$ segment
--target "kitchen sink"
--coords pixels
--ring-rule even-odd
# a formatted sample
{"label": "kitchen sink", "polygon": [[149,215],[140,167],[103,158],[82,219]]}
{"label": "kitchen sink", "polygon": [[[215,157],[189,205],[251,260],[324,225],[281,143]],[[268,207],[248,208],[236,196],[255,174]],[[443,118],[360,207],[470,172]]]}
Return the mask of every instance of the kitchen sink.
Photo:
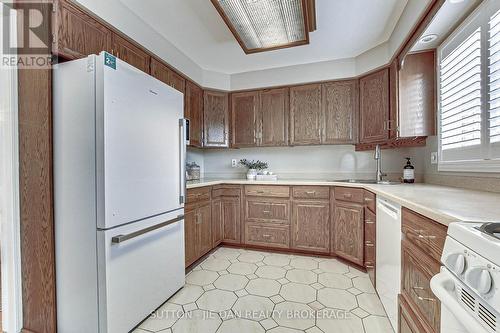
{"label": "kitchen sink", "polygon": [[335,182],[353,183],[358,184],[372,184],[389,185],[393,185],[400,184],[399,182],[385,181],[387,180],[377,182],[376,180],[368,179],[344,179],[342,180],[335,180]]}

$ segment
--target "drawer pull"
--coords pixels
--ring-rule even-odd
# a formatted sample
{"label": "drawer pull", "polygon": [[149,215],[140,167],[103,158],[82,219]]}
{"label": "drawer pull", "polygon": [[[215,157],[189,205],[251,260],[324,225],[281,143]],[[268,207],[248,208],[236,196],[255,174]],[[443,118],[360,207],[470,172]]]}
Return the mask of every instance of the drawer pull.
{"label": "drawer pull", "polygon": [[263,214],[269,214],[272,212],[268,210],[264,210],[263,212],[262,210]]}
{"label": "drawer pull", "polygon": [[371,198],[364,198],[365,203],[366,202],[370,202],[374,200]]}
{"label": "drawer pull", "polygon": [[370,247],[374,247],[374,244],[370,242],[366,242],[365,245],[366,246]]}
{"label": "drawer pull", "polygon": [[374,268],[374,265],[370,265],[366,264],[365,267],[370,269]]}
{"label": "drawer pull", "polygon": [[306,191],[306,194],[311,195],[317,194],[316,193],[316,191]]}
{"label": "drawer pull", "polygon": [[375,224],[375,221],[369,220],[365,220],[365,224]]}
{"label": "drawer pull", "polygon": [[418,234],[418,238],[421,239],[435,239],[436,237],[437,236],[431,235],[426,235]]}
{"label": "drawer pull", "polygon": [[342,195],[346,198],[352,198],[352,194],[350,193],[345,193]]}
{"label": "drawer pull", "polygon": [[266,238],[270,238],[272,236],[269,234],[263,234],[262,237]]}
{"label": "drawer pull", "polygon": [[258,195],[259,194],[262,194],[267,193],[265,191],[261,190],[257,190]]}
{"label": "drawer pull", "polygon": [[412,289],[415,294],[420,301],[435,302],[436,302],[436,300],[435,298],[431,298],[425,297],[420,296],[418,291],[425,290],[423,287],[418,287],[412,287]]}

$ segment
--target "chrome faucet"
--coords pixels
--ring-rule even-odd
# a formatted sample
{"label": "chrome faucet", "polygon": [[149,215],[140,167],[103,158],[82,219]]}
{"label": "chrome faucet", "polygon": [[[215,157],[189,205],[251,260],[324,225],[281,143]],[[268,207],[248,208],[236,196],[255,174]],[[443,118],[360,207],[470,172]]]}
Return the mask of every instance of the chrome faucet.
{"label": "chrome faucet", "polygon": [[384,177],[388,175],[384,173],[381,170],[381,150],[380,145],[376,145],[375,151],[374,158],[376,161],[376,181],[378,182],[382,182]]}

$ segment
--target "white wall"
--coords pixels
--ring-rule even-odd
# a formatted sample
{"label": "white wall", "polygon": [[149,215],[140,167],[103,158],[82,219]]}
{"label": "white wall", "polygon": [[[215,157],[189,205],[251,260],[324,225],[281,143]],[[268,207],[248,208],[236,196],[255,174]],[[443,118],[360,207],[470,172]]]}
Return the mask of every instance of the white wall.
{"label": "white wall", "polygon": [[[274,172],[282,179],[292,178],[311,179],[337,179],[357,177],[362,178],[374,178],[376,165],[373,156],[373,151],[361,152],[354,152],[354,146],[346,145],[338,146],[281,147],[207,150],[203,150],[203,166],[205,178],[217,178],[244,177],[246,168],[231,168],[231,159],[259,159],[269,163],[269,170]],[[382,165],[383,171],[391,174],[391,178],[394,179],[401,176],[405,161],[404,157],[411,157],[417,174],[423,174],[424,164],[422,156],[422,148],[414,148],[410,149],[382,150]],[[188,154],[189,158],[199,158],[199,150],[189,150]]]}

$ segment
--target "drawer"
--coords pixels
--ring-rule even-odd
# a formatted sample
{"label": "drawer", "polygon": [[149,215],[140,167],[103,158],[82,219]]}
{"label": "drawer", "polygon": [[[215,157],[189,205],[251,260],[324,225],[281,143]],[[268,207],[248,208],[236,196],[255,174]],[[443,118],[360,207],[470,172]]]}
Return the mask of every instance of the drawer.
{"label": "drawer", "polygon": [[336,188],[335,186],[334,193],[335,200],[354,202],[363,204],[364,202],[364,190],[359,188],[337,187]]}
{"label": "drawer", "polygon": [[375,194],[369,191],[365,190],[364,191],[364,203],[367,208],[374,213],[376,212],[376,198]]}
{"label": "drawer", "polygon": [[406,239],[418,246],[426,253],[439,262],[440,260],[443,249],[447,231],[447,227],[403,207],[402,214],[402,231]]}
{"label": "drawer", "polygon": [[186,192],[186,203],[192,203],[210,200],[211,196],[211,187],[202,187],[198,188],[188,189]]}
{"label": "drawer", "polygon": [[251,222],[279,223],[290,224],[290,201],[270,198],[263,199],[259,198],[249,198],[247,197],[245,201],[245,220]]}
{"label": "drawer", "polygon": [[233,186],[229,185],[224,185],[222,186],[214,186],[212,189],[212,197],[215,198],[223,196],[228,196],[237,197],[241,196],[241,187],[237,185]]}
{"label": "drawer", "polygon": [[374,213],[369,210],[369,209],[365,208],[364,233],[365,241],[370,241],[374,243],[376,238],[376,217]]}
{"label": "drawer", "polygon": [[254,245],[274,247],[285,248],[289,248],[290,238],[290,230],[288,226],[270,226],[259,224],[251,224],[247,223],[245,230],[245,243],[250,245]]}
{"label": "drawer", "polygon": [[292,190],[293,196],[294,198],[309,199],[329,199],[329,187],[319,186],[294,186]]}
{"label": "drawer", "polygon": [[290,188],[287,186],[265,185],[251,185],[249,186],[245,186],[245,195],[248,196],[272,197],[277,197],[290,198]]}
{"label": "drawer", "polygon": [[365,241],[364,253],[364,257],[365,267],[368,266],[374,266],[375,260],[375,243],[370,241]]}
{"label": "drawer", "polygon": [[433,293],[430,286],[430,281],[432,277],[440,271],[440,263],[429,256],[422,250],[407,240],[402,240],[402,293],[418,314],[419,313],[425,326],[431,326],[434,332],[440,332],[440,303],[438,299]]}

